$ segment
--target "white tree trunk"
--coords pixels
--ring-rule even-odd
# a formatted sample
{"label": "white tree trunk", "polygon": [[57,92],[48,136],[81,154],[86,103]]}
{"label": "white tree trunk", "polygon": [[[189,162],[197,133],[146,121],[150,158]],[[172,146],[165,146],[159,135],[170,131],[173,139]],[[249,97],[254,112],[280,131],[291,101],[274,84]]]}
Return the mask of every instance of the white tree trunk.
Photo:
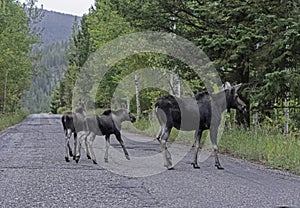
{"label": "white tree trunk", "polygon": [[135,75],[135,83],[136,93],[136,97],[137,113],[137,119],[138,121],[141,115],[140,99],[139,92],[139,80],[138,75]]}
{"label": "white tree trunk", "polygon": [[256,110],[253,115],[253,124],[256,128],[257,127],[259,122],[258,121],[258,113]]}
{"label": "white tree trunk", "polygon": [[176,65],[173,70],[173,71],[170,72],[170,94],[176,96],[176,97],[180,97],[181,95],[180,91],[181,87],[180,79],[178,75],[175,72],[175,71],[178,66]]}
{"label": "white tree trunk", "polygon": [[285,98],[284,103],[285,107],[284,112],[285,119],[284,124],[284,134],[288,134],[289,132],[289,121],[288,123],[289,117],[289,113],[290,115],[289,110],[289,93],[287,93],[287,97]]}
{"label": "white tree trunk", "polygon": [[174,86],[175,96],[180,97],[181,96],[180,89],[180,83],[181,85],[179,77],[177,74],[174,74],[174,78],[173,76],[174,80],[173,79]]}
{"label": "white tree trunk", "polygon": [[170,88],[169,92],[172,96],[173,95],[175,94],[173,86],[174,84],[173,83],[173,79],[174,73],[172,70],[170,73],[170,81],[169,85],[170,83]]}
{"label": "white tree trunk", "polygon": [[128,96],[126,99],[126,107],[129,112],[130,110],[130,98]]}

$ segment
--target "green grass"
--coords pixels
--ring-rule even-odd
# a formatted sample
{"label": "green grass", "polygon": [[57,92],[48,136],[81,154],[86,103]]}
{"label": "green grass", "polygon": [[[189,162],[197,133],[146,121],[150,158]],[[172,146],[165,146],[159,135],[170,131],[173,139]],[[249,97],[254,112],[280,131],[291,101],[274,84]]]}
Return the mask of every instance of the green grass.
{"label": "green grass", "polygon": [[[229,154],[235,157],[244,159],[249,161],[261,163],[273,168],[287,170],[292,173],[300,175],[300,140],[299,135],[285,136],[280,133],[270,130],[270,128],[258,128],[250,130],[241,129],[235,126],[232,130],[225,130],[219,143],[219,151],[224,154]],[[144,134],[154,138],[158,132],[159,128],[159,124],[156,122],[151,122],[145,119],[142,119],[132,125],[127,122],[124,123],[123,128],[135,132]],[[177,138],[179,131],[173,128],[170,137],[170,141],[182,142],[186,144],[193,144],[193,132],[189,132],[181,135],[181,138]],[[205,137],[206,139],[207,130],[203,135],[202,143]]]}
{"label": "green grass", "polygon": [[256,128],[258,129],[248,130],[234,129],[229,131],[225,131],[219,144],[219,148],[221,153],[227,153],[239,158],[245,159],[251,161],[262,163],[274,168],[287,170],[293,173],[300,175],[300,139],[295,136],[285,136],[280,133],[276,132],[268,131],[262,128]]}
{"label": "green grass", "polygon": [[5,114],[0,114],[0,131],[1,131],[7,128],[20,122],[29,114],[28,111],[20,110],[18,111],[13,113]]}

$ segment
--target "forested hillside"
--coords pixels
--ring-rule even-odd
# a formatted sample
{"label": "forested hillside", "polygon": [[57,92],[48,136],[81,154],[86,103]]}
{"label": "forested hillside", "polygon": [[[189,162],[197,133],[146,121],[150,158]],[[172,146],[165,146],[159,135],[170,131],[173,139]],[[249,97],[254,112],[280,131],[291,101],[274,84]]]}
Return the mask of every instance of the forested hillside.
{"label": "forested hillside", "polygon": [[43,9],[41,22],[40,22],[35,26],[43,29],[40,38],[41,44],[37,45],[32,52],[33,54],[37,54],[38,58],[34,62],[35,72],[30,90],[26,93],[22,100],[22,106],[29,110],[31,113],[48,112],[50,111],[51,96],[54,88],[64,73],[68,62],[67,53],[69,42],[72,33],[72,29],[74,22],[80,21],[80,17],[44,10]]}
{"label": "forested hillside", "polygon": [[39,54],[39,58],[34,62],[35,73],[32,79],[32,83],[29,91],[25,93],[22,99],[21,104],[32,113],[49,112],[51,99],[51,95],[55,86],[60,80],[64,73],[66,69],[67,61],[67,56],[66,56],[68,45],[68,40],[64,40],[66,41],[54,42],[51,44],[41,46],[36,48],[33,52]]}
{"label": "forested hillside", "polygon": [[[72,33],[72,27],[75,17],[75,16],[67,14],[60,13],[52,11],[43,10],[43,16],[42,21],[38,24],[37,25],[42,28],[44,28],[42,32],[41,40],[44,45],[48,45],[49,44],[68,40]],[[76,17],[79,19],[80,21],[80,17]]]}

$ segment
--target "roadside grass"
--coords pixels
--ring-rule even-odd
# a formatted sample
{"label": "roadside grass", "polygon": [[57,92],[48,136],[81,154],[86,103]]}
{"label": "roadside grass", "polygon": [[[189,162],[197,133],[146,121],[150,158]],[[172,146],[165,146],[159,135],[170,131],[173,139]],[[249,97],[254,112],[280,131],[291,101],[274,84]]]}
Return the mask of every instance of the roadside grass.
{"label": "roadside grass", "polygon": [[[122,124],[122,128],[132,132],[139,133],[152,137],[155,139],[160,129],[159,123],[156,121],[150,121],[144,118],[141,119],[133,124],[130,124],[130,122],[124,122],[126,123]],[[184,132],[187,133],[183,135],[186,136],[182,138],[178,138],[179,131],[177,129],[173,128],[170,134],[169,140],[172,142],[176,140],[176,142],[179,142],[187,144],[192,144],[193,142],[193,132]]]}
{"label": "roadside grass", "polygon": [[20,122],[29,114],[29,112],[24,110],[19,110],[19,111],[12,113],[4,114],[0,114],[0,131],[1,131]]}
{"label": "roadside grass", "polygon": [[219,146],[220,152],[232,155],[232,156],[255,162],[263,163],[271,168],[286,170],[292,173],[300,175],[300,138],[294,135],[289,135],[285,136],[280,133],[275,131],[271,131],[266,128],[259,127],[251,130],[249,130],[234,128],[232,130],[228,130],[224,132],[220,141]]}
{"label": "roadside grass", "polygon": [[[266,128],[260,127],[249,130],[242,129],[238,127],[234,127],[230,130],[226,129],[223,134],[221,139],[218,144],[220,153],[232,155],[231,156],[266,165],[270,168],[274,168],[288,171],[292,173],[300,175],[300,138],[296,135],[291,135],[285,136],[278,132],[270,130],[270,128]],[[136,133],[141,133],[155,138],[160,128],[158,122],[151,122],[146,119],[142,119],[132,125],[128,122],[124,122],[123,128]],[[194,132],[189,132],[180,138],[177,138],[179,131],[173,128],[170,137],[170,141],[181,142],[190,145],[194,143]],[[208,131],[205,131],[202,136],[202,142],[204,141]]]}

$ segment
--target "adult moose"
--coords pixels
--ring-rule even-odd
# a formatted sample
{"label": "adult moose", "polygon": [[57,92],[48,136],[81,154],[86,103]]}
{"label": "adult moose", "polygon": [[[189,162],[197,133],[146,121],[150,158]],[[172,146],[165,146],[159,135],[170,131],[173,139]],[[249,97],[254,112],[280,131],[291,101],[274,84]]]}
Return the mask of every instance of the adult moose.
{"label": "adult moose", "polygon": [[[65,158],[66,162],[70,162],[69,156],[72,157],[78,164],[79,158],[75,155],[77,154],[76,152],[80,151],[78,148],[78,140],[77,136],[78,132],[83,130],[84,125],[83,120],[84,122],[85,112],[85,106],[84,102],[80,99],[75,109],[75,112],[65,112],[63,115],[61,119],[64,131],[65,137]],[[70,145],[70,141],[72,134],[73,132],[74,140],[74,151],[73,153]]]}
{"label": "adult moose", "polygon": [[201,148],[200,143],[203,130],[210,130],[210,138],[213,145],[215,160],[215,166],[219,169],[223,169],[219,161],[218,155],[217,142],[218,127],[219,127],[223,111],[227,109],[228,111],[232,108],[242,111],[246,111],[246,105],[239,97],[237,93],[238,90],[241,86],[241,84],[231,87],[229,83],[226,82],[222,91],[216,94],[209,94],[205,92],[201,92],[190,98],[178,98],[171,95],[159,98],[155,105],[155,109],[156,115],[160,124],[160,130],[156,139],[161,143],[164,161],[164,166],[169,169],[172,169],[172,160],[171,155],[167,148],[167,143],[170,132],[173,127],[180,130],[189,131],[195,130],[194,138],[196,147],[192,164],[194,168],[200,168],[197,161],[198,153]]}
{"label": "adult moose", "polygon": [[106,149],[104,158],[106,163],[108,160],[108,151],[110,144],[110,135],[113,133],[120,144],[124,152],[126,159],[130,159],[127,151],[123,141],[121,137],[121,123],[125,121],[135,122],[136,118],[128,111],[124,109],[121,109],[116,111],[108,110],[104,111],[102,115],[90,115],[85,117],[84,124],[84,131],[89,133],[83,135],[80,139],[80,141],[84,141],[86,145],[87,157],[92,160],[94,164],[97,164],[96,158],[92,146],[96,136],[105,136],[106,142]]}

